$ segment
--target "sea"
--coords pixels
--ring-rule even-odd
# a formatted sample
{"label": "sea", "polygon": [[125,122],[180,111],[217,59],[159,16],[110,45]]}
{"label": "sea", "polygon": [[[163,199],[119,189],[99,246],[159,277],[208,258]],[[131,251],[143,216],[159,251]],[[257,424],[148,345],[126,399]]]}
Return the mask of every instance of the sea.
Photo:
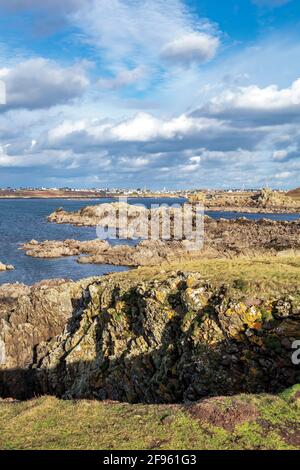
{"label": "sea", "polygon": [[[31,285],[44,279],[55,279],[55,278],[76,280],[92,276],[98,276],[112,272],[128,270],[128,267],[105,265],[82,264],[76,263],[76,257],[67,257],[56,259],[37,259],[26,256],[24,251],[20,249],[20,245],[33,239],[40,241],[73,239],[82,240],[91,240],[97,238],[96,227],[77,227],[67,224],[58,225],[47,221],[47,216],[60,206],[66,211],[76,211],[86,206],[116,201],[116,199],[106,199],[84,200],[50,199],[0,199],[0,261],[6,264],[13,264],[16,270],[0,272],[0,284],[17,282]],[[227,218],[234,219],[240,217],[244,217],[255,220],[266,218],[274,220],[295,220],[300,218],[300,214],[254,214],[208,211],[208,215],[215,218]],[[126,201],[131,204],[142,204],[148,208],[154,205],[166,204],[170,205],[183,203],[186,199],[176,198],[133,198]],[[113,239],[109,241],[113,244],[135,243],[134,241]]]}

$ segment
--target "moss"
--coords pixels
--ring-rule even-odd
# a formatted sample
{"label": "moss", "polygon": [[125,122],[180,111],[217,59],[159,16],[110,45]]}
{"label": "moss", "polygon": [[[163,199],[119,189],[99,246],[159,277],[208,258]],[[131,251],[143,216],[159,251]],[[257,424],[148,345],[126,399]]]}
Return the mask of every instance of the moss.
{"label": "moss", "polygon": [[[259,407],[262,419],[266,420],[270,424],[278,426],[279,425],[283,425],[290,426],[291,428],[295,425],[299,425],[299,408],[296,403],[283,399],[281,395],[274,397],[266,395],[261,397],[261,399],[259,403]],[[284,393],[290,393],[289,391]]]}
{"label": "moss", "polygon": [[237,448],[242,450],[245,449],[254,449],[265,450],[269,449],[284,450],[292,449],[293,447],[288,445],[281,437],[280,435],[273,431],[267,432],[264,427],[257,423],[249,423],[249,422],[238,426],[233,434],[233,439],[235,440]]}

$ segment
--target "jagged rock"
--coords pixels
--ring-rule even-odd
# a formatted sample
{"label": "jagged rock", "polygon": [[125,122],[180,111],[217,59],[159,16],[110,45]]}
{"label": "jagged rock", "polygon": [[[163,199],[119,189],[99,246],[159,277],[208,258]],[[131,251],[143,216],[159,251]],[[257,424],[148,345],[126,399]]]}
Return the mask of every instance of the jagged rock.
{"label": "jagged rock", "polygon": [[[127,278],[106,277],[100,280],[87,283],[80,296],[66,327],[59,334],[48,341],[33,342],[28,334],[22,343],[27,351],[26,360],[16,353],[12,358],[15,367],[27,367],[22,378],[15,382],[13,372],[3,374],[7,381],[2,384],[2,396],[28,397],[37,394],[52,394],[66,398],[90,398],[152,403],[194,401],[206,396],[227,395],[243,392],[276,392],[299,381],[299,369],[291,362],[291,353],[285,340],[300,339],[300,316],[292,299],[288,317],[276,315],[282,305],[282,299],[273,299],[251,302],[231,297],[230,290],[224,286],[213,286],[197,273],[176,273],[162,280],[136,282]],[[21,314],[20,322],[22,331],[31,325],[34,320],[32,316],[25,321]],[[48,324],[54,321],[54,316],[48,316]],[[8,341],[2,334],[2,342]]]}
{"label": "jagged rock", "polygon": [[[0,286],[0,395],[5,394],[7,390],[18,389],[18,381],[24,380],[24,371],[34,360],[36,347],[40,342],[45,341],[62,332],[68,321],[79,308],[81,303],[84,289],[89,280],[77,282],[57,280],[43,281],[31,287],[20,284],[4,284]],[[15,370],[14,375],[9,372]]]}

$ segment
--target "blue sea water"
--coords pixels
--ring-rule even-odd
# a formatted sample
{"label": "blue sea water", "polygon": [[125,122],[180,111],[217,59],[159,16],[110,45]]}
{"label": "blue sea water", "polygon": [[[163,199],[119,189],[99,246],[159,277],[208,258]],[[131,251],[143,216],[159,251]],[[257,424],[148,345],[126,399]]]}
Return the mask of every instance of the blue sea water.
{"label": "blue sea water", "polygon": [[[24,252],[18,248],[21,244],[34,239],[39,241],[50,240],[63,240],[68,239],[89,240],[97,238],[96,227],[74,227],[68,224],[58,225],[47,222],[47,216],[57,208],[62,207],[68,211],[75,211],[88,205],[112,202],[113,199],[82,200],[50,199],[1,199],[0,204],[0,260],[6,264],[11,264],[15,266],[15,270],[0,273],[0,283],[22,282],[28,284],[32,284],[43,279],[62,278],[74,280],[91,276],[97,276],[110,272],[126,270],[126,267],[117,267],[105,265],[90,265],[78,264],[72,256],[58,259],[37,259],[26,256]],[[207,212],[212,217],[236,218],[244,216],[252,219],[269,218],[276,220],[292,220],[300,218],[300,214],[296,215],[278,214],[251,214],[216,212]],[[148,207],[154,204],[178,204],[183,203],[185,199],[173,198],[147,198],[139,199],[135,198],[127,201],[133,204],[143,204]],[[122,243],[130,243],[126,240],[111,240],[111,244]]]}
{"label": "blue sea water", "polygon": [[[68,224],[56,225],[47,221],[47,216],[59,207],[69,211],[76,211],[88,205],[113,202],[114,199],[107,199],[84,200],[50,199],[0,199],[0,261],[6,264],[11,264],[15,267],[14,271],[0,272],[0,284],[6,283],[21,282],[30,285],[44,279],[62,278],[75,280],[91,276],[99,276],[105,273],[128,270],[128,267],[106,265],[80,264],[72,257],[68,257],[56,259],[38,259],[29,257],[18,247],[23,243],[35,239],[39,241],[50,240],[63,240],[67,239],[90,240],[97,238],[96,227],[75,227]],[[150,198],[138,199],[128,199],[128,202],[134,204],[143,204],[148,207],[154,204],[165,204],[182,203],[184,199],[161,199]],[[111,244],[126,243],[131,243],[127,240],[111,240]]]}

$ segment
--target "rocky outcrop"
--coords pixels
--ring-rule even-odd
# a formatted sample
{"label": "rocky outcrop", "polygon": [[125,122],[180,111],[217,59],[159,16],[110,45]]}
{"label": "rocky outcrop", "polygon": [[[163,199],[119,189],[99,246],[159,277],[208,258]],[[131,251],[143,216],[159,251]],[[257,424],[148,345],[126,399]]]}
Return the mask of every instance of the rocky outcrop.
{"label": "rocky outcrop", "polygon": [[[247,392],[276,392],[299,381],[299,368],[291,361],[293,341],[300,338],[300,312],[299,297],[263,300],[243,298],[242,293],[226,286],[212,285],[198,274],[176,273],[162,280],[136,282],[127,277],[106,277],[98,281],[90,282],[82,292],[65,329],[49,341],[32,341],[30,334],[23,338],[23,347],[28,351],[25,362],[23,357],[13,353],[15,368],[28,366],[23,375],[17,382],[12,380],[15,371],[5,374],[4,387],[2,370],[2,396],[31,396],[35,394],[51,394],[66,398],[90,398],[152,403],[168,403],[197,400],[202,397]],[[34,319],[33,315],[14,324],[30,327]],[[48,316],[48,326],[55,320]],[[65,315],[70,316],[70,304]],[[16,310],[14,314],[16,319],[20,313]]]}
{"label": "rocky outcrop", "polygon": [[300,202],[297,196],[297,190],[294,192],[284,192],[274,191],[268,188],[265,188],[260,191],[239,191],[233,192],[213,191],[205,193],[197,192],[190,194],[188,199],[191,204],[202,203],[207,210],[243,212],[254,213],[295,213],[300,212]]}
{"label": "rocky outcrop", "polygon": [[204,244],[196,248],[191,249],[188,240],[179,241],[175,240],[164,241],[158,240],[145,240],[134,246],[123,245],[111,246],[107,241],[99,240],[80,242],[75,240],[38,242],[34,240],[22,246],[28,256],[43,258],[50,258],[64,256],[76,256],[84,254],[77,260],[81,263],[93,263],[132,266],[143,266],[159,264],[163,262],[184,259],[196,259],[205,256],[218,256],[240,254],[247,254],[251,252],[270,252],[274,253],[290,249],[300,249],[300,221],[290,222],[279,222],[268,220],[252,221],[244,218],[235,220],[213,219],[206,216],[204,226]]}
{"label": "rocky outcrop", "polygon": [[14,266],[10,265],[6,265],[1,262],[0,263],[0,272],[11,270],[14,270]]}
{"label": "rocky outcrop", "polygon": [[274,221],[266,219],[255,221],[244,218],[240,218],[236,220],[216,219],[206,220],[204,239],[205,245],[215,249],[221,254],[226,252],[231,253],[242,254],[252,250],[258,252],[269,251],[276,252],[288,249],[298,249],[300,246],[300,219],[294,222],[280,221]]}
{"label": "rocky outcrop", "polygon": [[[157,240],[147,240],[140,242],[137,246],[121,245],[112,246],[108,243],[100,240],[96,240],[85,242],[81,242],[74,240],[67,240],[62,242],[58,241],[47,241],[40,243],[32,241],[22,246],[28,256],[39,258],[53,258],[65,256],[75,256],[81,254],[87,255],[78,257],[78,262],[82,264],[91,263],[129,266],[133,267],[140,266],[153,266],[168,261],[175,261],[181,258],[189,257],[188,242],[164,242]],[[196,252],[193,251],[192,255],[196,257]]]}
{"label": "rocky outcrop", "polygon": [[105,251],[109,248],[109,244],[105,241],[99,240],[83,241],[71,240],[57,241],[45,241],[40,243],[35,240],[31,240],[30,242],[23,244],[21,248],[26,251],[26,255],[37,258],[58,258],[66,256],[77,256],[81,254],[92,255]]}
{"label": "rocky outcrop", "polygon": [[[24,381],[24,371],[35,360],[35,349],[40,342],[48,340],[63,331],[71,317],[80,309],[84,289],[89,280],[76,283],[71,281],[53,280],[41,282],[31,287],[21,284],[4,284],[0,286],[0,395],[6,394],[10,390],[18,390],[18,383]],[[16,369],[13,375],[8,371]]]}
{"label": "rocky outcrop", "polygon": [[148,216],[149,210],[142,206],[132,205],[122,202],[115,202],[113,203],[107,203],[84,207],[83,209],[75,212],[70,212],[64,211],[61,207],[48,216],[48,222],[54,222],[58,224],[69,223],[78,226],[102,226],[115,228],[117,225],[121,230],[125,224],[125,215],[129,221],[136,218],[142,214]]}
{"label": "rocky outcrop", "polygon": [[252,199],[258,207],[266,208],[281,207],[285,209],[290,208],[296,207],[300,208],[299,204],[285,193],[272,191],[270,188],[264,188],[256,195],[252,197]]}

